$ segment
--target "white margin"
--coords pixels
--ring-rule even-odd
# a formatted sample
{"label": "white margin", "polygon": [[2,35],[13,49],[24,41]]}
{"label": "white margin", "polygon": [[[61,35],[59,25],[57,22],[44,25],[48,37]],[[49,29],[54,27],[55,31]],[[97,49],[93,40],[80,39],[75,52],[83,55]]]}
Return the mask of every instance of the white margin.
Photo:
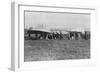
{"label": "white margin", "polygon": [[[68,67],[72,66],[70,67],[75,66],[73,67],[78,66],[92,65],[96,65],[96,59],[97,61],[96,56],[96,49],[93,48],[95,48],[94,43],[95,45],[95,38],[92,38],[91,46],[93,49],[92,54],[93,52],[93,59],[92,61],[91,59],[91,63],[89,63],[90,61],[86,60],[87,61],[89,62],[87,63],[86,64],[82,63],[84,64],[78,64],[77,60],[72,61],[68,60],[64,61],[60,62],[62,61],[51,61],[48,62],[46,61],[34,63],[36,62],[33,63],[32,61],[30,64],[32,66],[26,65],[26,67],[24,63],[20,63],[23,62],[21,58],[22,58],[20,49],[19,50],[20,46],[19,46],[21,42],[22,41],[18,41],[21,40],[18,38],[22,36],[19,36],[21,28],[20,26],[22,26],[18,23],[20,23],[19,20],[20,17],[17,16],[19,16],[18,14],[19,10],[18,6],[21,5],[26,6],[24,5],[32,6],[32,5],[34,6],[32,3],[25,3],[17,2],[13,2],[11,8],[12,8],[11,13],[11,26],[12,30],[11,35],[11,41],[12,39],[11,44],[11,48],[12,46],[11,51],[11,69],[15,71],[25,70],[30,69],[34,69],[34,67],[39,66],[40,66],[39,68],[37,67],[38,69],[42,68],[42,69],[47,67],[48,66],[50,67],[48,68],[52,68],[52,67],[54,68],[56,66],[64,66],[66,67],[64,64],[65,64],[66,62],[68,66],[67,67]],[[93,10],[92,15],[93,13],[93,17],[90,19],[93,20],[92,23],[91,27],[92,35],[91,37],[94,37],[96,28],[95,27],[96,23],[95,25],[96,21],[96,13],[97,7],[91,6],[81,6],[73,5],[69,5],[65,7],[53,6],[47,6],[39,5],[35,5],[35,6],[39,6],[40,8],[42,7],[61,8],[61,9],[64,8],[69,7],[70,9],[70,7],[78,9],[78,8],[81,9],[85,9],[89,10],[87,9]],[[83,61],[81,62],[85,61],[85,60],[80,60],[80,62]],[[68,63],[72,63],[70,66]],[[59,63],[61,65],[56,65]],[[77,62],[77,63],[75,63],[73,62]],[[48,65],[46,66],[44,66],[44,65]],[[21,65],[24,64],[23,66]]]}

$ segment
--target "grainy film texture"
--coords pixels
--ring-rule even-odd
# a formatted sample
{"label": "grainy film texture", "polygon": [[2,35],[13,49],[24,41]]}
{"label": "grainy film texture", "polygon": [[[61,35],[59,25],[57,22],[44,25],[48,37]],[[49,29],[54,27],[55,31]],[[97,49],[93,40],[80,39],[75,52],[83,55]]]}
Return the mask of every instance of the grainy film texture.
{"label": "grainy film texture", "polygon": [[61,60],[65,60],[82,59],[89,59],[90,57],[90,31],[90,14],[86,13],[73,13],[61,12],[57,12],[39,11],[24,11],[24,60],[25,62],[38,61]]}

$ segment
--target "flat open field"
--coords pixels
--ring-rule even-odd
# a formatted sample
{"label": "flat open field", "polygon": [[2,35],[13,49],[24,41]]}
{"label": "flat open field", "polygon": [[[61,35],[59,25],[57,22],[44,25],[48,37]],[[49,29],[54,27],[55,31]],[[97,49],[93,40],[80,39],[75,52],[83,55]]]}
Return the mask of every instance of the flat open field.
{"label": "flat open field", "polygon": [[59,60],[74,59],[86,59],[90,58],[90,40],[25,40],[24,43],[24,60],[25,62],[34,61],[39,61],[54,60]]}

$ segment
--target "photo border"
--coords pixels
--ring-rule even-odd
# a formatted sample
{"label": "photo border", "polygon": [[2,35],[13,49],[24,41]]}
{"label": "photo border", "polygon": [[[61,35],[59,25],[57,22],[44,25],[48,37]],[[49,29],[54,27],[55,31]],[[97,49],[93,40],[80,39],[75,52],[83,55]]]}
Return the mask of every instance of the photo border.
{"label": "photo border", "polygon": [[[90,13],[93,14],[92,20],[94,20],[93,23],[91,26],[92,26],[91,32],[92,31],[93,33],[92,33],[91,37],[93,37],[95,32],[94,32],[93,31],[97,28],[94,28],[95,25],[92,25],[95,24],[96,22],[96,9],[98,8],[94,7],[90,7],[86,6],[87,7],[81,6],[78,7],[74,5],[70,6],[63,7],[57,6],[46,6],[38,5],[34,5],[30,3],[30,4],[23,3],[13,2],[11,8],[12,8],[11,11],[12,15],[11,16],[12,33],[11,31],[12,35],[12,39],[11,43],[12,41],[11,58],[11,69],[15,71],[24,70],[34,69],[35,68],[30,68],[30,67],[41,66],[36,68],[40,68],[38,69],[43,68],[41,69],[45,68],[48,66],[42,68],[43,65],[44,65],[44,64],[49,66],[49,68],[52,68],[54,66],[58,66],[56,62],[61,63],[61,65],[58,65],[59,66],[63,66],[63,64],[68,63],[73,63],[73,65],[69,65],[66,67],[72,66],[70,67],[75,66],[79,65],[77,66],[88,65],[86,64],[90,65],[94,65],[96,62],[96,56],[95,54],[93,60],[91,60],[91,63],[89,63],[90,61],[88,63],[80,65],[77,63],[74,65],[74,62],[77,62],[77,60],[72,60],[74,61],[69,62],[70,60],[67,61],[67,60],[61,62],[61,61],[48,61],[48,62],[46,61],[33,63],[33,62],[30,63],[34,65],[29,67],[27,67],[26,65],[26,68],[24,64],[22,67],[21,57],[22,59],[21,54],[20,45],[21,47],[20,43],[21,45],[20,38],[21,37],[20,34],[21,30],[20,25],[20,18],[21,20],[20,15],[20,6],[28,7],[32,6],[34,7],[38,7],[42,8],[40,7],[47,8],[52,8],[57,9],[55,8],[60,9],[67,9],[65,8],[70,9],[85,10],[93,11]],[[94,46],[94,40],[96,39],[92,39],[93,41],[91,41],[91,46],[94,48],[96,47],[92,46],[93,44]],[[93,51],[93,53],[96,53],[96,51]],[[85,61],[84,59],[82,60],[79,60],[83,62],[83,60]],[[49,65],[51,64],[56,64],[56,65]],[[63,63],[64,62],[66,63]]]}

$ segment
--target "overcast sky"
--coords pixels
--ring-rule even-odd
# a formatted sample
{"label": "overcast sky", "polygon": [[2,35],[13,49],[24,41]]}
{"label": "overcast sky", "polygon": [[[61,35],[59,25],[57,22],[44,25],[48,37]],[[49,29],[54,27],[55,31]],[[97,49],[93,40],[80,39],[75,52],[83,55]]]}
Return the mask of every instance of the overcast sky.
{"label": "overcast sky", "polygon": [[32,11],[34,12],[28,12],[30,11],[26,12],[25,10],[25,28],[33,27],[34,28],[41,28],[42,26],[47,29],[55,29],[55,28],[59,29],[57,28],[62,29],[71,29],[69,28],[74,29],[78,29],[76,28],[81,29],[89,30],[90,28],[90,15],[88,14],[82,14],[68,13],[59,13],[45,12],[36,12]]}

